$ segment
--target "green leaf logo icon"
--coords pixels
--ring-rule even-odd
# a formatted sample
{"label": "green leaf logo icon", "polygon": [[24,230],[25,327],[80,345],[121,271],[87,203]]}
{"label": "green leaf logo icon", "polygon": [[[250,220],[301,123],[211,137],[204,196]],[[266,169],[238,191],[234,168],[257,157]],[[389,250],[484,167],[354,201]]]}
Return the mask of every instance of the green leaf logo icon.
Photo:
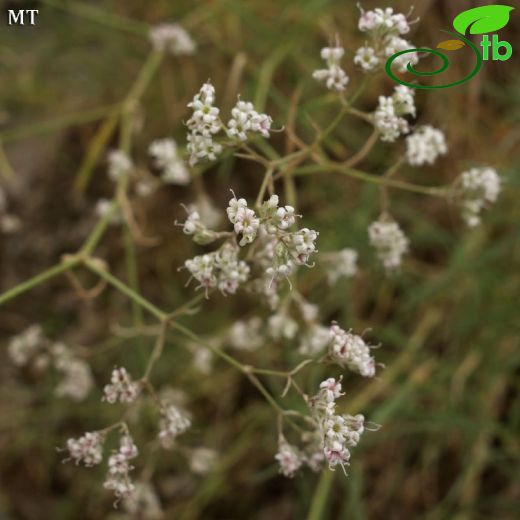
{"label": "green leaf logo icon", "polygon": [[465,11],[456,16],[453,22],[455,30],[464,35],[469,31],[469,34],[484,34],[496,31],[506,26],[509,20],[510,12],[515,8],[505,5],[490,5],[475,8]]}

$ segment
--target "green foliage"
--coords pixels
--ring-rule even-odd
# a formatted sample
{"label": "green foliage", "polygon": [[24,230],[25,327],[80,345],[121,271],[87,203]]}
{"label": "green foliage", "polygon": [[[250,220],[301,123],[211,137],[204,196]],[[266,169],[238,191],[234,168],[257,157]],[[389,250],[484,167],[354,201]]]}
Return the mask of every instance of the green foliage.
{"label": "green foliage", "polygon": [[[215,470],[202,478],[190,474],[183,456],[153,452],[144,463],[156,466],[155,479],[167,518],[340,519],[513,519],[517,516],[520,345],[518,339],[518,295],[520,291],[518,113],[520,78],[505,67],[486,71],[483,89],[476,81],[450,93],[418,93],[421,115],[447,130],[450,157],[431,168],[404,170],[403,180],[427,186],[447,184],[470,162],[495,164],[505,179],[504,194],[478,230],[466,231],[447,200],[399,190],[391,191],[391,208],[411,237],[412,253],[401,274],[387,279],[379,270],[367,243],[366,228],[379,212],[379,185],[320,168],[295,173],[299,208],[309,226],[320,230],[319,250],[328,251],[348,246],[360,250],[363,268],[360,278],[328,287],[318,266],[302,280],[308,300],[321,302],[321,320],[337,319],[359,331],[371,326],[370,336],[385,347],[376,352],[387,368],[369,385],[353,376],[345,379],[347,411],[362,412],[384,427],[356,450],[347,479],[339,472],[282,479],[275,466],[276,429],[272,410],[235,369],[219,361],[210,377],[202,377],[193,367],[186,340],[178,331],[170,332],[155,376],[161,383],[187,389],[195,421],[193,445],[205,444],[218,450],[221,458]],[[286,123],[298,91],[295,121],[299,137],[312,142],[316,125],[325,128],[338,113],[334,100],[309,78],[319,63],[319,49],[337,32],[350,55],[364,40],[355,29],[357,14],[354,2],[257,0],[95,2],[98,9],[55,10],[51,5],[75,6],[77,2],[45,2],[38,33],[1,31],[1,66],[8,80],[1,83],[3,127],[0,132],[20,186],[15,208],[27,224],[21,236],[7,238],[3,251],[2,287],[7,289],[54,264],[63,252],[77,249],[94,223],[91,215],[97,198],[111,194],[102,158],[115,145],[113,112],[134,82],[148,51],[146,27],[160,21],[177,20],[191,31],[201,50],[192,60],[167,58],[138,105],[143,125],[134,145],[141,155],[150,139],[171,134],[184,144],[186,103],[209,76],[223,99],[233,100],[238,90],[274,115],[279,127]],[[28,377],[20,381],[2,358],[0,471],[3,483],[0,511],[22,520],[118,518],[109,498],[99,487],[104,473],[64,466],[54,448],[84,430],[103,427],[123,412],[100,404],[100,390],[81,406],[54,398],[50,382]],[[110,288],[93,301],[78,301],[66,280],[53,276],[51,281],[1,308],[3,338],[38,320],[52,338],[68,337],[86,348],[100,389],[113,366],[124,360],[130,371],[143,371],[153,343],[148,330],[155,323]],[[177,269],[187,257],[200,251],[171,223],[183,215],[178,205],[195,199],[198,188],[167,189],[143,209],[159,245],[132,248],[110,230],[95,252],[109,260],[114,273],[163,309],[174,309],[194,295]],[[207,190],[223,207],[229,196],[229,185],[251,196],[262,182],[261,169],[229,156],[216,168],[200,169]],[[182,323],[201,335],[218,336],[228,322],[248,315],[252,301],[218,297],[203,303],[204,315],[182,317]],[[333,156],[345,161],[365,143],[370,131],[362,121],[348,117],[319,145]],[[294,348],[281,343],[243,357],[242,362],[287,367],[298,361]],[[457,31],[497,30],[508,22],[510,8],[493,21],[484,14],[457,22]],[[376,176],[396,161],[394,149],[380,143],[361,167]],[[359,107],[369,111],[392,87],[385,78],[375,79]],[[147,409],[135,431],[136,439],[151,438],[157,425]],[[261,150],[273,159],[285,154],[290,144],[277,135]],[[309,394],[331,368],[300,380]],[[277,399],[284,388],[280,381],[266,376],[261,379]],[[302,403],[290,394],[281,404],[297,408]],[[97,282],[90,272],[81,273],[85,287]],[[361,84],[361,75],[352,73],[351,93]],[[424,40],[436,41],[436,26]]]}

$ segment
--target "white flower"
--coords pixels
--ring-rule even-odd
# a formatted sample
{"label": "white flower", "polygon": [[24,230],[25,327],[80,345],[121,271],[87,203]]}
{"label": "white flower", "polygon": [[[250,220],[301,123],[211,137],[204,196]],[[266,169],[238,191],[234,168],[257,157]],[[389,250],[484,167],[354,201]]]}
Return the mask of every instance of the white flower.
{"label": "white flower", "polygon": [[160,24],[150,29],[149,37],[153,46],[156,50],[169,52],[174,55],[192,55],[196,49],[195,43],[187,31],[177,24]]}
{"label": "white flower", "polygon": [[135,484],[133,493],[123,498],[123,506],[126,511],[135,518],[140,518],[148,520],[160,520],[163,516],[163,512],[160,505],[159,499],[153,487],[148,482],[139,482]]}
{"label": "white flower", "polygon": [[138,455],[138,450],[130,435],[126,434],[121,437],[119,450],[113,452],[108,461],[108,470],[106,478],[104,482],[104,488],[113,491],[117,499],[123,498],[127,498],[134,492],[135,488],[130,478],[129,472],[135,468],[130,464],[130,460],[134,458]]}
{"label": "white flower", "polygon": [[191,180],[187,169],[183,161],[178,154],[176,142],[172,139],[167,138],[153,141],[150,145],[148,150],[149,154],[154,160],[155,166],[162,171],[161,177],[164,182],[170,184],[186,185]]}
{"label": "white flower", "polygon": [[342,366],[345,366],[365,377],[374,377],[375,373],[375,360],[370,354],[370,346],[364,341],[362,337],[346,331],[341,328],[335,323],[330,327],[330,336],[331,342],[330,351],[330,355],[332,359]]}
{"label": "white flower", "polygon": [[77,401],[81,401],[85,399],[94,385],[94,383],[90,366],[84,361],[73,357],[69,354],[60,356],[55,362],[56,369],[63,374],[64,377],[57,387],[55,391],[58,396],[67,396]]}
{"label": "white flower", "polygon": [[305,356],[318,356],[325,348],[328,345],[330,336],[328,328],[317,324],[312,324],[303,337],[299,349],[299,353]]}
{"label": "white flower", "polygon": [[350,248],[346,248],[339,251],[331,253],[326,253],[323,258],[327,266],[327,274],[328,280],[331,285],[335,284],[340,278],[352,278],[357,274],[358,270],[357,264],[358,256],[358,252]]}
{"label": "white flower", "polygon": [[325,83],[328,89],[339,92],[343,92],[350,79],[340,65],[340,61],[344,53],[344,49],[338,46],[337,47],[325,48],[321,49],[321,56],[327,63],[327,69],[320,69],[313,72],[313,77],[318,81]]}
{"label": "white flower", "polygon": [[408,250],[409,246],[409,242],[406,236],[396,222],[381,219],[372,223],[368,229],[369,238],[372,245],[376,250],[377,255],[387,271],[395,270],[401,265],[402,257]]}
{"label": "white flower", "polygon": [[215,89],[211,83],[205,83],[201,88],[199,92],[187,106],[194,111],[191,117],[186,123],[189,129],[193,132],[198,133],[206,137],[210,137],[214,134],[218,133],[220,129],[219,109],[213,106],[215,99]]}
{"label": "white flower", "polygon": [[215,99],[215,90],[212,84],[208,82],[203,85],[198,93],[188,105],[193,111],[191,118],[186,123],[191,133],[188,136],[188,141],[187,150],[190,154],[189,163],[193,167],[200,159],[207,158],[211,160],[215,160],[222,150],[222,145],[213,142],[213,136],[220,131],[222,124],[219,117],[219,109],[213,106]]}
{"label": "white flower", "polygon": [[392,8],[380,9],[382,8],[377,8],[372,11],[364,11],[362,8],[358,26],[360,31],[371,33],[379,37],[383,37],[400,34],[404,34],[408,33],[410,29],[410,25],[405,15],[398,13],[394,13]]}
{"label": "white flower", "polygon": [[122,498],[127,498],[133,494],[135,490],[135,486],[134,485],[127,474],[125,473],[121,475],[119,474],[113,474],[109,472],[106,477],[103,486],[105,489],[112,490],[117,499],[118,500]]}
{"label": "white flower", "polygon": [[120,150],[114,150],[109,153],[108,158],[108,175],[112,181],[116,182],[123,177],[127,175],[131,172],[133,168],[133,164],[131,160],[126,153]]}
{"label": "white flower", "polygon": [[216,463],[218,455],[216,451],[208,448],[203,447],[199,447],[194,449],[191,453],[189,462],[191,471],[197,474],[205,474],[212,470]]}
{"label": "white flower", "polygon": [[14,364],[21,367],[27,364],[42,347],[45,341],[41,327],[37,323],[27,328],[25,331],[18,335],[10,339],[8,346],[8,354]]}
{"label": "white flower", "polygon": [[262,113],[255,113],[251,117],[250,123],[252,132],[260,133],[264,138],[269,138],[272,124],[272,119],[269,115]]}
{"label": "white flower", "polygon": [[173,445],[174,440],[190,428],[191,422],[187,415],[178,407],[172,404],[168,406],[163,411],[163,416],[160,422],[160,427],[159,438],[162,446],[166,449],[170,449]]}
{"label": "white flower", "polygon": [[408,122],[403,118],[396,115],[393,98],[389,97],[380,96],[378,108],[376,110],[374,116],[374,124],[381,134],[381,140],[383,141],[394,142],[401,134],[409,132]]}
{"label": "white flower", "polygon": [[262,324],[261,317],[255,316],[246,321],[240,320],[235,322],[232,326],[229,333],[229,340],[232,347],[239,350],[254,351],[261,347],[266,342],[261,332]]}
{"label": "white flower", "polygon": [[330,469],[333,469],[338,464],[342,466],[342,467],[349,462],[350,458],[350,452],[346,446],[340,442],[334,440],[330,445],[326,445],[324,449],[324,453]]}
{"label": "white flower", "polygon": [[[341,379],[337,380],[333,378],[328,378],[320,384],[320,389],[325,393],[325,397],[327,402],[333,402],[337,399],[343,395],[342,390]],[[330,339],[330,333],[328,330],[329,336]]]}
{"label": "white flower", "polygon": [[395,88],[394,94],[391,97],[379,96],[379,104],[374,114],[374,125],[380,132],[382,141],[394,142],[400,135],[409,132],[409,125],[407,120],[402,116],[409,115],[415,117],[414,91],[405,86],[400,85]]}
{"label": "white flower", "polygon": [[235,138],[241,141],[246,141],[248,138],[248,132],[253,132],[260,133],[264,138],[269,138],[272,121],[271,117],[266,114],[261,114],[255,111],[252,103],[243,101],[239,99],[231,112],[232,117],[229,121],[227,127],[227,133],[230,138]]}
{"label": "white flower", "polygon": [[338,441],[344,444],[349,436],[349,428],[344,418],[340,415],[330,415],[325,421],[325,434],[329,442],[334,442]]}
{"label": "white flower", "polygon": [[198,229],[203,226],[198,211],[193,210],[188,213],[186,220],[183,225],[183,232],[188,235],[194,235]]}
{"label": "white flower", "polygon": [[242,208],[237,214],[235,218],[234,228],[236,235],[242,235],[242,238],[239,243],[241,247],[252,242],[253,242],[255,238],[259,227],[260,221],[256,216],[254,211],[248,208]]}
{"label": "white flower", "polygon": [[203,287],[207,291],[211,288],[217,287],[224,294],[234,294],[240,284],[246,282],[249,276],[250,269],[246,262],[238,260],[238,249],[228,242],[223,245],[218,251],[211,253],[195,257],[185,262],[185,266],[190,272],[193,277],[201,283],[199,287]]}
{"label": "white flower", "polygon": [[199,162],[199,160],[207,158],[212,161],[216,160],[217,156],[223,151],[223,146],[213,141],[213,139],[209,136],[200,135],[195,133],[188,135],[188,139],[187,150],[190,154],[189,165],[193,166]]}
{"label": "white flower", "polygon": [[268,327],[269,333],[271,337],[278,340],[283,339],[292,339],[296,336],[298,329],[298,324],[291,318],[286,314],[280,311],[279,313],[271,315],[268,320]]}
{"label": "white flower", "polygon": [[291,235],[292,241],[291,246],[295,249],[295,254],[294,254],[296,262],[300,265],[307,265],[310,254],[316,251],[316,247],[315,243],[319,234],[318,232],[307,228],[302,228],[302,229]]}
{"label": "white flower", "polygon": [[140,387],[139,383],[133,381],[124,367],[119,368],[114,368],[111,377],[111,384],[106,385],[104,388],[104,395],[103,400],[113,404],[117,402],[126,403],[132,403],[137,397],[139,395]]}
{"label": "white flower", "polygon": [[495,202],[501,190],[501,180],[495,169],[487,167],[481,168],[473,168],[461,174],[459,182],[462,201],[461,200],[462,215],[468,226],[473,227],[479,225],[481,221],[480,217],[480,213],[485,206]]}
{"label": "white flower", "polygon": [[[389,57],[398,52],[415,48],[414,44],[404,39],[397,37],[392,37],[387,43],[385,49],[385,56]],[[416,65],[419,60],[419,55],[415,52],[409,52],[398,57],[393,61],[393,65],[397,66],[399,72],[406,72],[408,64],[412,66]]]}
{"label": "white flower", "polygon": [[[341,391],[341,380],[329,378],[320,384],[319,393],[308,400],[312,417],[316,423],[317,427],[313,437],[317,438],[322,451],[322,457],[316,457],[316,447],[314,442],[311,447],[312,458],[306,457],[309,465],[313,464],[315,459],[316,467],[319,468],[323,458],[328,462],[329,468],[333,470],[338,463],[345,472],[345,465],[349,464],[350,454],[349,448],[357,445],[365,429],[364,417],[360,415],[355,416],[347,415],[337,415],[336,410],[336,399],[344,395]],[[380,426],[374,425],[369,429],[377,430]],[[338,328],[342,333],[347,334]]]}
{"label": "white flower", "polygon": [[410,115],[415,118],[416,114],[416,110],[414,97],[415,95],[415,90],[403,85],[399,85],[394,88],[394,95],[393,93],[392,98],[394,105],[394,109],[395,113],[399,116]]}
{"label": "white flower", "polygon": [[302,315],[303,318],[306,322],[313,323],[317,320],[319,312],[318,306],[310,303],[302,299],[303,300],[299,302]]}
{"label": "white flower", "polygon": [[71,438],[67,440],[67,447],[71,459],[78,465],[81,461],[85,466],[90,467],[98,464],[102,461],[103,455],[102,451],[105,438],[100,432],[88,432],[77,439]]}
{"label": "white flower", "polygon": [[287,477],[292,478],[301,466],[303,461],[302,456],[295,447],[290,445],[282,436],[279,441],[278,451],[275,457],[280,466],[280,472]]}
{"label": "white flower", "polygon": [[229,200],[228,207],[226,210],[228,217],[229,221],[233,224],[235,224],[237,215],[238,215],[239,211],[243,210],[243,209],[247,208],[247,203],[246,199],[242,198],[237,199],[233,193],[233,198]]}
{"label": "white flower", "polygon": [[369,46],[363,46],[358,49],[354,58],[354,63],[362,68],[363,72],[368,72],[372,71],[377,68],[380,63],[380,59],[378,57],[374,48]]}
{"label": "white flower", "polygon": [[329,47],[321,49],[320,55],[322,59],[326,61],[330,64],[335,64],[339,62],[344,55],[344,49],[341,47]]}
{"label": "white flower", "polygon": [[234,230],[237,235],[242,235],[239,245],[242,246],[253,242],[256,237],[259,228],[260,222],[259,218],[257,218],[255,212],[247,207],[247,203],[245,199],[242,198],[238,199],[233,194],[233,197],[229,202],[227,210],[227,214],[230,221],[234,226]]}
{"label": "white flower", "polygon": [[295,222],[295,211],[292,206],[286,205],[287,206],[277,208],[273,220],[277,227],[282,230],[286,230],[290,228]]}
{"label": "white flower", "polygon": [[406,143],[407,149],[406,154],[409,165],[418,166],[427,163],[432,165],[439,155],[443,155],[447,153],[447,147],[444,135],[441,131],[436,129],[429,125],[425,125],[420,127],[411,135],[406,138]]}
{"label": "white flower", "polygon": [[203,374],[207,375],[211,373],[212,369],[213,354],[210,349],[200,346],[196,345],[193,358],[193,364],[196,369]]}
{"label": "white flower", "polygon": [[313,78],[321,82],[325,83],[327,88],[334,91],[341,92],[345,90],[345,88],[349,81],[349,78],[343,69],[340,66],[334,65],[326,69],[322,69],[314,71]]}

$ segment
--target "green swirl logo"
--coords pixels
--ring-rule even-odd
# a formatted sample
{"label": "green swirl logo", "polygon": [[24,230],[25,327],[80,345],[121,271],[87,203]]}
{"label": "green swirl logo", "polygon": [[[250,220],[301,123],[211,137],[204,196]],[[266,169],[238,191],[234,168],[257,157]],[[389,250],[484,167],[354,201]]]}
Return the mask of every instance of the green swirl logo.
{"label": "green swirl logo", "polygon": [[[475,66],[464,78],[447,84],[435,85],[426,85],[406,81],[397,77],[392,70],[392,64],[398,58],[409,53],[421,53],[432,54],[441,60],[441,64],[433,71],[419,71],[410,63],[406,64],[408,72],[418,77],[437,76],[449,68],[449,59],[443,52],[430,48],[417,48],[404,50],[396,53],[389,57],[386,63],[385,68],[387,75],[396,82],[411,88],[420,89],[440,89],[453,87],[465,83],[474,77],[480,70],[484,60],[489,59],[489,48],[490,44],[487,34],[481,44],[485,51],[484,57],[479,48],[463,35],[472,34],[486,34],[500,29],[506,26],[509,20],[510,12],[515,8],[504,5],[492,5],[479,7],[462,12],[453,20],[453,25],[457,33],[442,31],[455,37],[455,39],[443,41],[436,47],[445,51],[455,51],[466,46],[472,49],[475,59]],[[493,48],[493,59],[504,61],[512,55],[512,49],[509,43],[500,41],[494,36],[493,43],[497,48]],[[506,48],[506,54],[500,54],[499,48]]]}

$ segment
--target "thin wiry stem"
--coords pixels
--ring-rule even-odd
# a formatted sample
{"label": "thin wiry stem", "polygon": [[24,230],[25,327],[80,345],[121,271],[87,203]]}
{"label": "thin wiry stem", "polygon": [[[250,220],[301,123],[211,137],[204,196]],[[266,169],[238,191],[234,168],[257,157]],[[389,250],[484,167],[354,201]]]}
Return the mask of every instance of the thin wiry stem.
{"label": "thin wiry stem", "polygon": [[166,320],[168,315],[138,293],[125,284],[120,280],[114,276],[106,269],[101,265],[99,260],[90,258],[83,259],[83,265],[96,274],[107,281],[107,282],[129,298],[141,306],[160,321]]}
{"label": "thin wiry stem", "polygon": [[54,266],[23,282],[11,289],[7,291],[0,296],[0,305],[4,304],[10,300],[38,286],[55,277],[76,266],[80,263],[80,259],[77,257],[73,257]]}

